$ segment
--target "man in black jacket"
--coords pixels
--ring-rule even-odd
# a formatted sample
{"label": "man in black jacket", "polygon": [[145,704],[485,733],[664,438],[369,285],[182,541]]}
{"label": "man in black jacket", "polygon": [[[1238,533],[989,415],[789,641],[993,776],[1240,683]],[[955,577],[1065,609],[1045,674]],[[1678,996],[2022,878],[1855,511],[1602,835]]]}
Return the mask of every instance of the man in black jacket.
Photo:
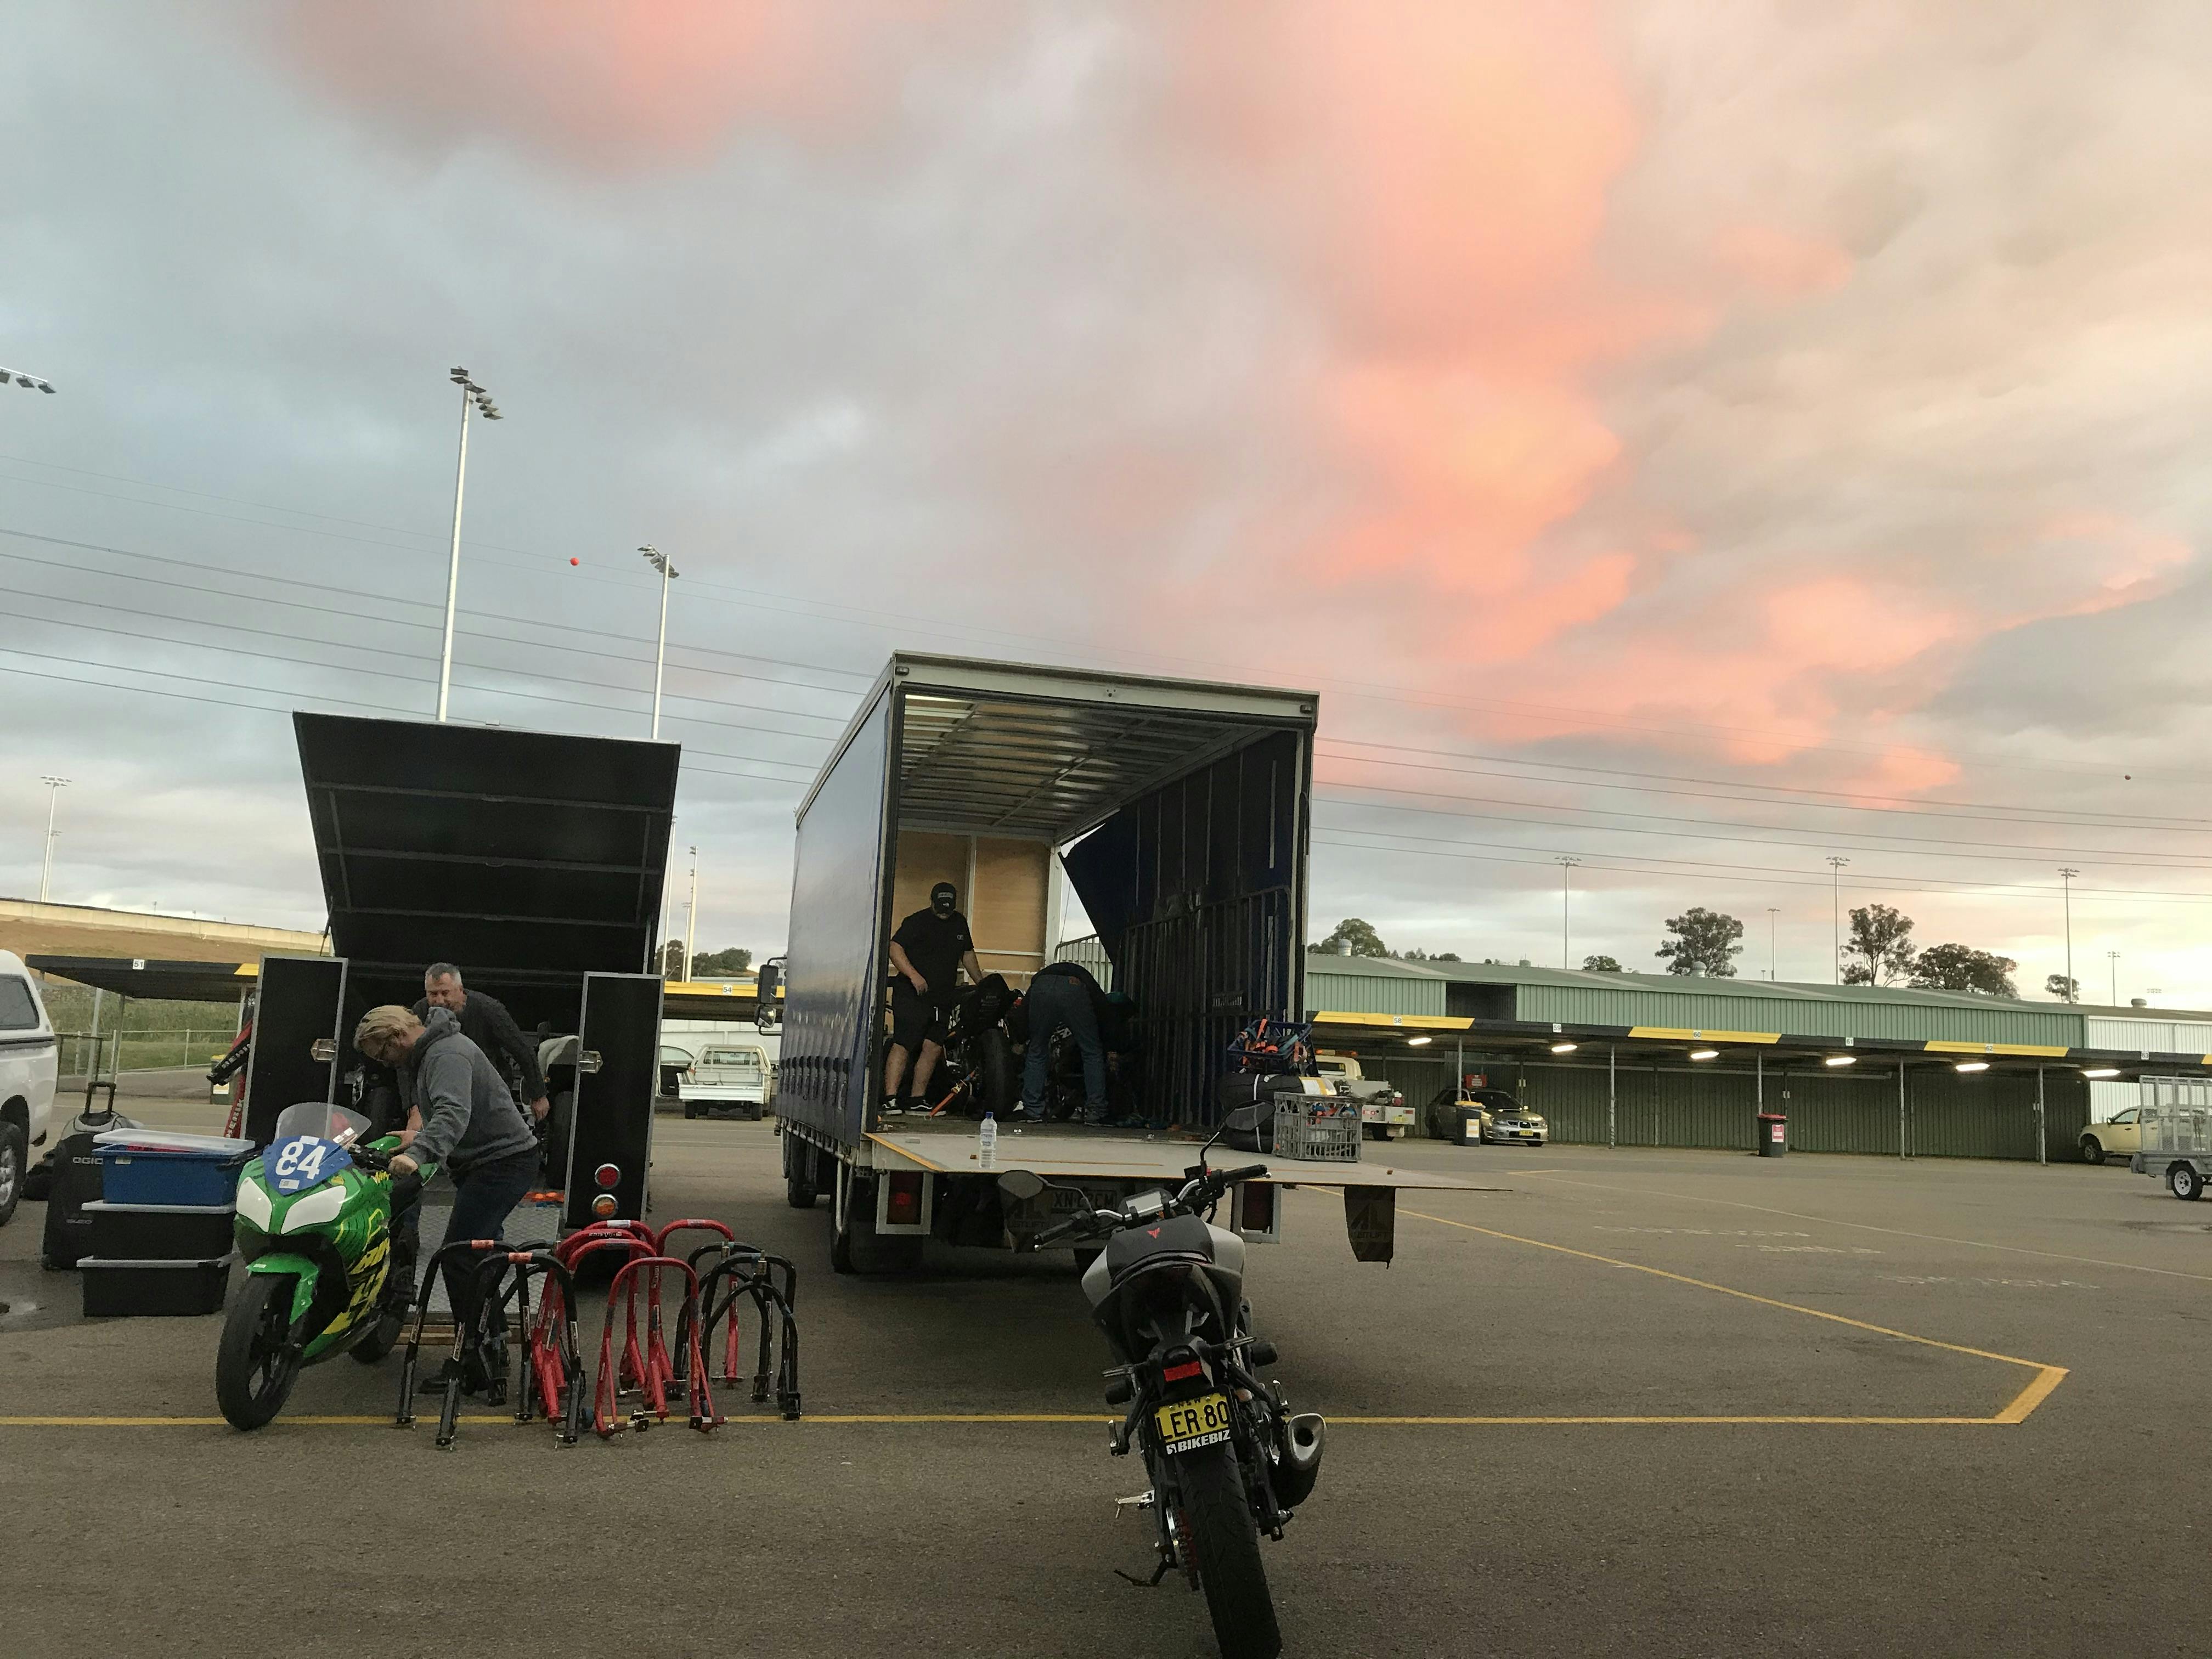
{"label": "man in black jacket", "polygon": [[498,1066],[503,1057],[513,1065],[521,1081],[521,1099],[535,1119],[543,1121],[550,1108],[537,1051],[504,1005],[487,993],[465,990],[459,969],[450,963],[434,963],[424,972],[425,997],[412,1008],[417,1020],[426,1020],[431,1006],[444,1007],[455,1015],[461,1031]]}

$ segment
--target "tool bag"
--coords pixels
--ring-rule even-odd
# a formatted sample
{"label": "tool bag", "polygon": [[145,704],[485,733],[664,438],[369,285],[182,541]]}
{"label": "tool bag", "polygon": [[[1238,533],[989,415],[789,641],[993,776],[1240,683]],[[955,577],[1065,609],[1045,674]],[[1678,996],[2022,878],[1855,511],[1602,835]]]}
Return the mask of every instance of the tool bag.
{"label": "tool bag", "polygon": [[101,1199],[103,1192],[102,1164],[95,1149],[94,1133],[86,1131],[65,1136],[55,1149],[41,1249],[42,1264],[50,1270],[75,1269],[84,1257],[92,1255],[92,1219],[83,1213],[85,1205]]}

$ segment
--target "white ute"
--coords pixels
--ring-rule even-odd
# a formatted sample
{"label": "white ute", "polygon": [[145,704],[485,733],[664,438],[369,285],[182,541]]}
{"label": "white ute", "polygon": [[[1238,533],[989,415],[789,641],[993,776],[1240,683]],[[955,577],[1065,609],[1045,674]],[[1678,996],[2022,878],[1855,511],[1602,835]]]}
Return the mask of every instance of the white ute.
{"label": "white ute", "polygon": [[0,1225],[9,1220],[21,1200],[33,1148],[46,1143],[58,1077],[58,1042],[52,1023],[23,962],[14,954],[0,951]]}
{"label": "white ute", "polygon": [[686,1120],[722,1110],[731,1110],[756,1120],[763,1115],[772,1095],[770,1065],[765,1048],[752,1044],[711,1042],[702,1047],[692,1066],[678,1074],[678,1091]]}
{"label": "white ute", "polygon": [[1414,1109],[1407,1103],[1402,1093],[1383,1080],[1365,1079],[1355,1056],[1321,1050],[1315,1054],[1317,1073],[1334,1085],[1338,1092],[1359,1101],[1364,1133],[1368,1139],[1398,1139],[1406,1138],[1415,1121]]}

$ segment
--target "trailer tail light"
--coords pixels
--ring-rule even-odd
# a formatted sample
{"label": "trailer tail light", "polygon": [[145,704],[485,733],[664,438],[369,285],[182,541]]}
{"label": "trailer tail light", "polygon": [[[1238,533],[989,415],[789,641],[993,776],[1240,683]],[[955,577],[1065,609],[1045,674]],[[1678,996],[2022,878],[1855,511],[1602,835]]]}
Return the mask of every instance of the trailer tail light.
{"label": "trailer tail light", "polygon": [[613,1188],[620,1181],[620,1172],[617,1167],[611,1164],[603,1164],[595,1170],[593,1180],[596,1185],[602,1188]]}
{"label": "trailer tail light", "polygon": [[1253,1181],[1241,1183],[1242,1206],[1241,1231],[1267,1231],[1273,1228],[1275,1211],[1275,1188],[1272,1182]]}
{"label": "trailer tail light", "polygon": [[889,1176],[885,1214],[886,1224],[895,1225],[916,1225],[921,1219],[923,1176],[919,1173],[900,1173]]}
{"label": "trailer tail light", "polygon": [[1166,1367],[1163,1372],[1163,1382],[1173,1382],[1192,1379],[1202,1376],[1202,1366],[1195,1359]]}
{"label": "trailer tail light", "polygon": [[616,1197],[611,1193],[603,1193],[594,1199],[592,1206],[592,1214],[603,1218],[614,1217],[617,1207]]}

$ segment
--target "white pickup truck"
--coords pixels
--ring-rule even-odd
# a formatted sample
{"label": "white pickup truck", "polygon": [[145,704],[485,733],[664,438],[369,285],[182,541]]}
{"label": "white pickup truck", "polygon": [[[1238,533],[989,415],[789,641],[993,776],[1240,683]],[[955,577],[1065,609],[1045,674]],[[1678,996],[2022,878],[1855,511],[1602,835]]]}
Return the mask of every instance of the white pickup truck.
{"label": "white pickup truck", "polygon": [[690,1066],[678,1074],[678,1091],[685,1119],[693,1119],[726,1109],[757,1120],[764,1115],[773,1097],[773,1071],[766,1048],[757,1045],[717,1042],[702,1044]]}
{"label": "white pickup truck", "polygon": [[0,951],[0,1225],[10,1219],[21,1200],[30,1164],[31,1149],[46,1143],[58,1077],[58,1044],[51,1021],[23,962],[14,954]]}
{"label": "white pickup truck", "polygon": [[1337,1085],[1337,1092],[1359,1100],[1364,1133],[1368,1139],[1397,1139],[1406,1138],[1415,1121],[1415,1109],[1407,1103],[1402,1093],[1384,1080],[1365,1079],[1356,1056],[1322,1050],[1315,1055],[1318,1075]]}

